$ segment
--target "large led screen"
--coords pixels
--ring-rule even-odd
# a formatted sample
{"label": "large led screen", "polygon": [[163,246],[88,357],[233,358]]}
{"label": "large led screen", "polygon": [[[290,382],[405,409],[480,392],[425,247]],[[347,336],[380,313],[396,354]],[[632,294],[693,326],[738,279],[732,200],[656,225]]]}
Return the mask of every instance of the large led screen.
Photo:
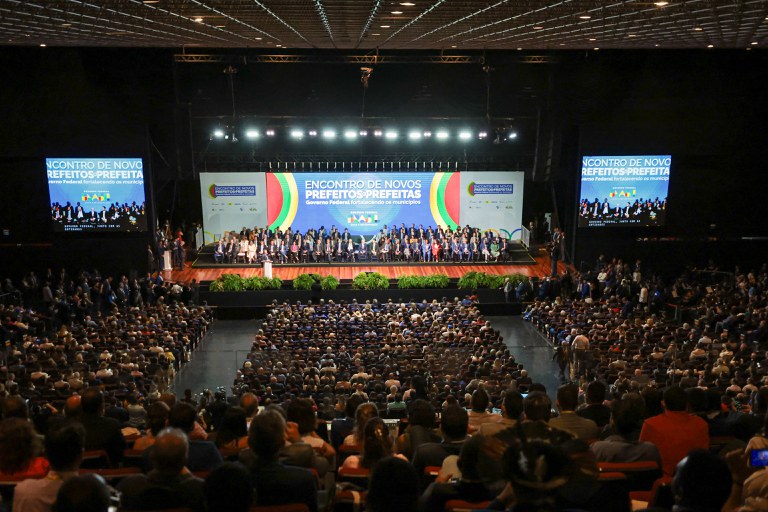
{"label": "large led screen", "polygon": [[112,232],[143,231],[147,230],[143,162],[141,158],[46,158],[46,166],[50,200],[50,212],[54,231],[63,232]]}
{"label": "large led screen", "polygon": [[633,226],[637,227],[660,226],[665,224],[671,161],[671,155],[640,155],[638,156],[584,156],[582,160],[581,179],[581,189],[578,219],[578,227]]}

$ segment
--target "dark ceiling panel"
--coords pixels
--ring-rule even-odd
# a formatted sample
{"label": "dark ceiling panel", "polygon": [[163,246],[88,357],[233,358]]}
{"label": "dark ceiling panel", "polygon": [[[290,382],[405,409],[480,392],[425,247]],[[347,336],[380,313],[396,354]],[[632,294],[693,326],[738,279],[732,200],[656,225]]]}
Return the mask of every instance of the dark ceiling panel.
{"label": "dark ceiling panel", "polygon": [[0,0],[0,43],[6,45],[221,48],[290,49],[435,50],[450,49],[471,50],[632,48],[758,48],[768,43],[768,0],[676,0],[664,1],[530,0],[416,0],[409,2],[386,0],[63,0],[30,2],[14,0]]}

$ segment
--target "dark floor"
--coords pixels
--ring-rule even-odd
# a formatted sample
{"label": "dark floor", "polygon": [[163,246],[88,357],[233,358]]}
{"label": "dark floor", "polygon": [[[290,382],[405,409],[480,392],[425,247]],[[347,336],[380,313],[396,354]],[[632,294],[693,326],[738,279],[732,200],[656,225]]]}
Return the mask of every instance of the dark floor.
{"label": "dark floor", "polygon": [[260,324],[255,320],[216,320],[203,341],[201,348],[193,353],[191,360],[179,373],[173,386],[174,392],[181,394],[188,387],[195,395],[206,389],[214,390],[223,385],[229,395],[237,371],[242,365],[250,351],[254,337]]}
{"label": "dark floor", "polygon": [[[173,387],[175,392],[182,393],[188,387],[195,393],[208,389],[214,390],[223,385],[229,395],[236,372],[245,360],[258,327],[257,320],[217,320],[206,337],[200,349],[194,353],[191,360],[178,375]],[[553,350],[547,341],[527,323],[518,316],[488,317],[494,327],[499,330],[511,352],[525,367],[534,381],[545,385],[549,395],[553,398],[559,383],[556,364],[552,360]]]}

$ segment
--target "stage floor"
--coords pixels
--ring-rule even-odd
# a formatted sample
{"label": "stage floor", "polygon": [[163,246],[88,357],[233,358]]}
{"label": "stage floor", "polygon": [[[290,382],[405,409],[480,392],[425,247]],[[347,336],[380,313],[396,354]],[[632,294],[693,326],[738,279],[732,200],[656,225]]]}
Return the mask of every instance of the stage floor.
{"label": "stage floor", "polygon": [[[531,258],[531,263],[525,264],[480,263],[446,264],[419,263],[398,265],[383,263],[367,263],[344,265],[330,264],[308,266],[292,265],[273,265],[273,276],[285,280],[291,280],[303,273],[317,273],[321,275],[333,275],[341,280],[352,279],[361,272],[368,271],[378,272],[390,278],[396,278],[406,275],[422,275],[445,274],[452,278],[461,278],[466,272],[477,271],[498,275],[518,273],[531,277],[544,277],[550,275],[551,263],[549,258],[543,250]],[[259,265],[232,267],[219,266],[204,268],[195,268],[188,262],[183,270],[163,271],[164,278],[173,281],[187,282],[194,278],[199,282],[214,280],[223,274],[239,274],[243,277],[262,276],[263,272]],[[562,272],[567,268],[564,263],[558,262],[558,271]]]}

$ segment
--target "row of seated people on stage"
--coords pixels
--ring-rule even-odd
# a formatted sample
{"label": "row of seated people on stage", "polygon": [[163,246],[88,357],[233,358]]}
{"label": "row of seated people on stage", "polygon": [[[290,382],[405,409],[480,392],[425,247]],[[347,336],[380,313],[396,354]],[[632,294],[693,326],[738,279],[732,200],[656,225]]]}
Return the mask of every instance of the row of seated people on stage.
{"label": "row of seated people on stage", "polygon": [[[233,233],[226,234],[217,243],[214,252],[214,260],[218,263],[253,263],[267,261],[282,263],[354,262],[359,261],[406,262],[491,262],[506,261],[509,257],[510,246],[508,240],[489,231],[482,233],[465,228],[460,234],[448,230],[443,232],[441,227],[435,234],[409,238],[403,227],[400,232],[393,230],[387,235],[386,229],[366,240],[364,235],[353,235],[346,229],[340,234],[334,226],[329,234],[325,235],[323,227],[319,231],[309,230],[306,234],[287,232],[282,236],[278,233],[270,237],[266,231],[237,235]],[[473,232],[468,238],[465,233]]]}

